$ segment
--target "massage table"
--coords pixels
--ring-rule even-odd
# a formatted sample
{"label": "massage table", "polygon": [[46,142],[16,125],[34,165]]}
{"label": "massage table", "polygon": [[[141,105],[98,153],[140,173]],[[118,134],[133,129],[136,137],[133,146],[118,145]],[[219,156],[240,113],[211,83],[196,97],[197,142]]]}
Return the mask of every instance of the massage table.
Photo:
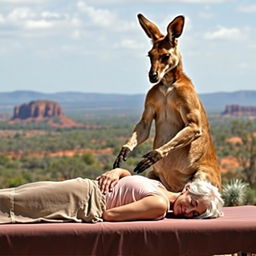
{"label": "massage table", "polygon": [[178,255],[197,256],[216,255],[239,252],[248,253],[256,253],[256,206],[241,206],[237,207],[224,207],[224,216],[216,219],[179,219],[168,216],[164,220],[154,221],[107,222],[99,222],[94,224],[84,223],[49,223],[27,224],[4,224],[0,225],[0,256],[18,255],[35,256],[39,255],[84,256],[92,255],[103,256],[113,256],[117,255],[121,256],[173,256]]}

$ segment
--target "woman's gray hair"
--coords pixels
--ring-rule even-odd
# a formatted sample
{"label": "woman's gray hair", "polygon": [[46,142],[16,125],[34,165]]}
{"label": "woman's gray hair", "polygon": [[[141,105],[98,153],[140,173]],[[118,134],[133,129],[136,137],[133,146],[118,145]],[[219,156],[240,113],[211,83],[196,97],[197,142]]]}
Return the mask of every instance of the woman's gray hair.
{"label": "woman's gray hair", "polygon": [[223,216],[222,208],[224,204],[224,202],[219,191],[217,187],[206,181],[198,179],[195,180],[187,184],[188,189],[189,193],[197,197],[199,197],[206,201],[209,205],[206,211],[202,214],[196,217],[201,219],[206,218],[216,218],[222,216]]}

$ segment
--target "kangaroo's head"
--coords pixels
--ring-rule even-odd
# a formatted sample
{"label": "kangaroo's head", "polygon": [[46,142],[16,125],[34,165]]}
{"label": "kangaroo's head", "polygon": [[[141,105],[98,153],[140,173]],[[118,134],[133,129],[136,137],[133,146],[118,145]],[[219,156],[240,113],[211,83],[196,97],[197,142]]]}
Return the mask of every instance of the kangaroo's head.
{"label": "kangaroo's head", "polygon": [[177,66],[179,62],[180,56],[177,46],[177,39],[182,33],[184,25],[184,16],[178,16],[168,25],[167,30],[167,35],[165,36],[162,34],[156,25],[147,19],[141,14],[138,15],[139,22],[148,37],[152,39],[153,47],[148,53],[151,63],[151,67],[149,73],[149,79],[151,83],[155,83],[159,82],[163,78],[165,74]]}

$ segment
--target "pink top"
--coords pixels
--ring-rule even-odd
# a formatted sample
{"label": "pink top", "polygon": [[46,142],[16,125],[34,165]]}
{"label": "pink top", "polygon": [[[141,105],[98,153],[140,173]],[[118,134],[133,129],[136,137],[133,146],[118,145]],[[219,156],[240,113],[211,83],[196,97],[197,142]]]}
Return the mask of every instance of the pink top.
{"label": "pink top", "polygon": [[[147,196],[152,195],[159,195],[163,197],[167,201],[169,210],[169,201],[167,197],[159,188],[160,187],[165,189],[163,185],[159,181],[150,179],[149,178],[137,175],[132,176],[127,176],[119,180],[115,187],[114,185],[113,191],[106,194],[106,209],[108,209],[128,204],[139,200]],[[159,218],[164,218],[166,214],[165,214]]]}

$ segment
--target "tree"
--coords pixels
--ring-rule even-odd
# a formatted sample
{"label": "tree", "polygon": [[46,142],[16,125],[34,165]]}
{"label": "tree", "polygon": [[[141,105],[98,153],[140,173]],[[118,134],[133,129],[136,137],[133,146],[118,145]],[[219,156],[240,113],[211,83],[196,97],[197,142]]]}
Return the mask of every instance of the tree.
{"label": "tree", "polygon": [[81,156],[83,161],[86,163],[84,164],[91,165],[95,164],[96,160],[94,155],[93,154],[88,152],[89,153],[85,153]]}

